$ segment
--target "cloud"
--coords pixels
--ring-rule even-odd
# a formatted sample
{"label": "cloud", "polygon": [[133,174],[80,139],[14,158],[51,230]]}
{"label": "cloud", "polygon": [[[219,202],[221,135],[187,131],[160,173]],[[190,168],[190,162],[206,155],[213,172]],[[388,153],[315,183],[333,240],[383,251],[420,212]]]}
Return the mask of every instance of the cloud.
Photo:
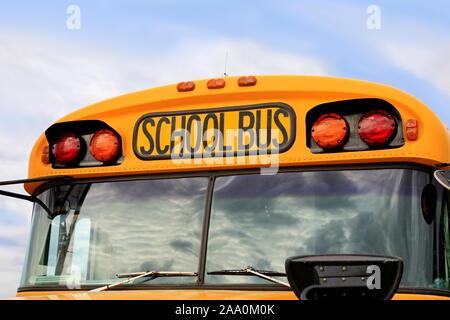
{"label": "cloud", "polygon": [[[421,4],[414,5],[415,10],[411,12],[408,6],[399,6],[388,3],[380,4],[380,29],[368,29],[367,22],[372,14],[367,11],[370,3],[351,2],[337,3],[326,0],[321,0],[310,3],[299,3],[291,4],[292,8],[289,18],[295,15],[300,16],[319,32],[324,31],[330,44],[340,43],[345,48],[354,48],[355,54],[353,59],[348,59],[338,66],[346,68],[345,73],[364,59],[374,66],[405,71],[420,79],[425,80],[448,96],[450,96],[450,65],[447,60],[450,55],[450,36],[447,28],[438,17],[433,16],[434,20],[430,20],[430,12],[439,11],[439,5],[435,8],[428,6],[426,12],[420,12]],[[357,57],[358,52],[362,52],[364,56]],[[343,50],[331,51],[339,53]]]}
{"label": "cloud", "polygon": [[2,109],[14,108],[15,112],[34,114],[38,109],[41,116],[46,116],[53,119],[77,108],[123,93],[176,82],[186,79],[196,79],[223,75],[225,64],[225,57],[228,51],[228,63],[230,75],[251,74],[304,74],[323,75],[327,74],[327,66],[318,59],[276,50],[249,40],[213,39],[202,39],[195,43],[181,41],[169,49],[148,51],[145,56],[129,52],[124,54],[113,53],[95,48],[79,48],[70,43],[51,41],[47,39],[34,40],[18,36],[4,36],[0,37],[0,64],[2,71],[0,91]]}
{"label": "cloud", "polygon": [[[450,39],[438,43],[434,43],[427,45],[422,44],[420,46],[416,43],[390,42],[385,47],[384,54],[391,62],[395,66],[429,82],[449,96],[450,96],[450,65],[448,62],[448,57],[450,57]],[[446,43],[448,45],[442,45],[442,43]]]}
{"label": "cloud", "polygon": [[23,262],[24,262],[25,252],[22,247],[14,246],[10,246],[0,245],[0,257],[1,261],[0,278],[0,298],[5,298],[14,297],[20,280]]}

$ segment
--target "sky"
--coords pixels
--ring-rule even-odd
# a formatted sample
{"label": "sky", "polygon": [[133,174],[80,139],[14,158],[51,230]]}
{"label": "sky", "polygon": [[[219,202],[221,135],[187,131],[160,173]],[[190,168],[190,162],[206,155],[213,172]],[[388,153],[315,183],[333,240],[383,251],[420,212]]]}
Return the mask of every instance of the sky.
{"label": "sky", "polygon": [[[446,0],[425,1],[409,0],[385,0],[245,1],[228,0],[221,3],[211,1],[145,0],[112,1],[98,0],[75,1],[1,1],[0,9],[0,180],[26,179],[29,153],[38,136],[63,115],[95,102],[130,92],[183,81],[223,76],[276,74],[321,75],[367,80],[392,86],[411,94],[429,106],[448,127],[450,120],[450,2]],[[15,296],[19,283],[29,235],[32,205],[23,201],[0,196],[0,299]],[[24,193],[23,186],[18,185],[3,189]]]}

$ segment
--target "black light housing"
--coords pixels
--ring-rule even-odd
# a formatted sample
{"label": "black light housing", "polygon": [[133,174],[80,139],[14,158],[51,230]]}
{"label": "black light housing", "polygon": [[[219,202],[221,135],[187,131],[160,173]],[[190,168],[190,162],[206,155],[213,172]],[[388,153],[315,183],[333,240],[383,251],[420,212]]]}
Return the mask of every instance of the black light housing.
{"label": "black light housing", "polygon": [[[120,165],[124,159],[122,151],[122,144],[120,135],[112,128],[103,121],[95,120],[82,120],[78,121],[72,121],[55,123],[45,131],[45,133],[49,146],[49,150],[54,151],[56,145],[59,139],[68,135],[77,137],[79,144],[79,149],[76,157],[67,161],[62,161],[56,157],[54,152],[49,152],[49,157],[48,162],[52,164],[52,168],[58,169],[75,168]],[[99,152],[92,154],[91,143],[95,135],[100,132],[108,132],[116,138],[116,148],[113,155],[103,160],[104,154],[99,156]]]}
{"label": "black light housing", "polygon": [[[402,119],[398,110],[390,103],[384,100],[375,98],[362,98],[329,102],[318,105],[312,108],[307,112],[305,121],[306,135],[306,144],[310,151],[315,154],[322,153],[347,152],[362,151],[378,149],[385,149],[400,148],[406,143],[403,134]],[[340,143],[332,148],[320,142],[318,144],[314,137],[313,127],[320,117],[326,114],[338,114],[348,126],[347,131],[340,139]],[[321,134],[326,136],[326,130]]]}
{"label": "black light housing", "polygon": [[304,300],[347,299],[390,300],[397,290],[400,282],[403,270],[403,262],[399,257],[368,255],[349,255],[336,254],[332,255],[321,255],[297,256],[286,259],[285,264],[286,272],[289,283],[299,299]]}

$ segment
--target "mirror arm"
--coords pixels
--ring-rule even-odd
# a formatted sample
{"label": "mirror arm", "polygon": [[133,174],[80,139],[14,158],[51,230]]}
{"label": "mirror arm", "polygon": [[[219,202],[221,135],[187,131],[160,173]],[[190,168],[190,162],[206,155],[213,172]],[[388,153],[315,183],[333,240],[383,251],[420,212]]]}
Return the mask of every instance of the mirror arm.
{"label": "mirror arm", "polygon": [[39,182],[53,181],[64,180],[68,180],[73,179],[73,178],[69,176],[60,175],[58,176],[54,176],[38,178],[26,179],[15,180],[5,181],[0,181],[0,186],[18,184],[30,183]]}
{"label": "mirror arm", "polygon": [[7,191],[3,190],[0,190],[0,195],[2,195],[15,198],[29,201],[34,203],[38,203],[48,214],[50,218],[51,216],[52,218],[53,214],[49,208],[38,198],[33,196],[25,195],[17,193]]}
{"label": "mirror arm", "polygon": [[[69,176],[52,176],[50,177],[37,178],[29,179],[25,179],[5,181],[0,181],[0,186],[9,185],[29,183],[39,182],[52,181],[65,180],[69,180],[73,178]],[[11,197],[15,198],[29,201],[35,203],[37,203],[48,213],[49,217],[53,217],[53,214],[49,208],[38,198],[34,196],[26,195],[8,191],[0,190],[0,195]]]}

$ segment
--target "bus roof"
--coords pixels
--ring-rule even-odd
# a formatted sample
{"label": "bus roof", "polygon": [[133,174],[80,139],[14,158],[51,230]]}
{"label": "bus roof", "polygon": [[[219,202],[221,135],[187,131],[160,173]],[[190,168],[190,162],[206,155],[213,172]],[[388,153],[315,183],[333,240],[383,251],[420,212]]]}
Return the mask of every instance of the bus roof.
{"label": "bus roof", "polygon": [[[80,109],[55,122],[61,126],[68,122],[96,120],[101,121],[120,135],[122,146],[122,162],[116,165],[59,168],[41,161],[44,150],[50,145],[45,133],[39,137],[32,150],[29,163],[29,179],[64,175],[79,178],[140,174],[252,168],[271,165],[257,160],[253,162],[248,154],[241,157],[236,153],[231,161],[186,161],[182,163],[173,161],[167,156],[146,156],[145,152],[150,150],[153,138],[146,140],[152,134],[147,132],[146,126],[156,127],[154,122],[163,117],[168,118],[160,124],[166,129],[158,133],[161,139],[171,133],[170,126],[186,120],[183,115],[202,121],[207,117],[213,122],[218,122],[224,114],[249,129],[250,124],[242,124],[245,119],[243,114],[236,114],[236,110],[246,110],[250,122],[261,117],[261,112],[268,111],[270,116],[279,111],[278,125],[283,136],[279,141],[283,146],[278,153],[279,166],[304,166],[399,162],[407,162],[433,166],[450,162],[449,131],[440,119],[424,104],[410,95],[392,87],[364,81],[329,77],[309,76],[257,76],[254,82],[247,83],[239,77],[226,77],[218,82],[207,80],[200,80],[182,84],[174,84],[118,96]],[[416,121],[418,134],[415,140],[404,139],[404,144],[397,148],[382,148],[361,151],[314,153],[308,146],[308,136],[306,119],[309,111],[319,105],[339,101],[354,100],[357,99],[378,99],[388,102],[397,110],[401,120],[398,128],[406,135],[406,123],[410,118]],[[26,183],[25,188],[31,195],[42,182]]]}

